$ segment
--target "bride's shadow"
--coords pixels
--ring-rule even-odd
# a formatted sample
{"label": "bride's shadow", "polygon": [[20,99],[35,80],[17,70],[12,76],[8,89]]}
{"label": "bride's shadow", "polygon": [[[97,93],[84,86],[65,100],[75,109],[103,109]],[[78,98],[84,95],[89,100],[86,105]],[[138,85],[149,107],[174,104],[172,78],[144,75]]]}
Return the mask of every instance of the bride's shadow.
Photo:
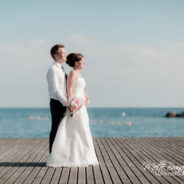
{"label": "bride's shadow", "polygon": [[0,167],[45,167],[46,165],[46,163],[44,162],[0,162]]}

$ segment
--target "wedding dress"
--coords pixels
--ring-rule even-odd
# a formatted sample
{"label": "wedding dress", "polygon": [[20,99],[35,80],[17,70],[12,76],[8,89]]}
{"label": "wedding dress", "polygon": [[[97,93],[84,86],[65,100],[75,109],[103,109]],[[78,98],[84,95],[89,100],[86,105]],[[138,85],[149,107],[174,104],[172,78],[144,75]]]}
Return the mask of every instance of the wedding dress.
{"label": "wedding dress", "polygon": [[[52,146],[52,150],[50,154],[47,156],[46,160],[46,164],[47,166],[56,167],[81,167],[79,166],[85,167],[89,165],[97,166],[99,163],[97,159],[94,147],[92,136],[90,130],[89,123],[89,119],[87,111],[86,106],[83,104],[81,108],[75,113],[73,118],[69,114],[69,109],[67,108],[65,116],[60,123],[56,135],[54,142]],[[80,98],[85,99],[84,95],[85,81],[83,77],[78,77],[75,84],[74,91],[74,96]]]}

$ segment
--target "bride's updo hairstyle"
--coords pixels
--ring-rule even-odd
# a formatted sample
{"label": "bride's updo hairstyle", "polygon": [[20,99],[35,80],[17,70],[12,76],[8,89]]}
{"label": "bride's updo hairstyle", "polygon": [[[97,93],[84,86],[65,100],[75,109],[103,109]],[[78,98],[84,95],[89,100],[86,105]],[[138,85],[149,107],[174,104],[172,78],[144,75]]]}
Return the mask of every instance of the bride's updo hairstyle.
{"label": "bride's updo hairstyle", "polygon": [[79,62],[83,57],[83,55],[79,53],[70,53],[67,57],[67,61],[66,62],[70,67],[74,67],[75,66],[75,62]]}

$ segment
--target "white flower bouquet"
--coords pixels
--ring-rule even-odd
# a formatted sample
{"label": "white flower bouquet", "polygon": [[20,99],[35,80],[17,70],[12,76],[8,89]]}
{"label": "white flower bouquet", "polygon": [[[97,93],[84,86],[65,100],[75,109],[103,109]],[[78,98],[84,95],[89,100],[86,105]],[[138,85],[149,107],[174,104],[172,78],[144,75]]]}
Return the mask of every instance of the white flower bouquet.
{"label": "white flower bouquet", "polygon": [[69,108],[69,113],[72,118],[82,106],[83,102],[82,98],[75,97],[71,99],[71,102]]}

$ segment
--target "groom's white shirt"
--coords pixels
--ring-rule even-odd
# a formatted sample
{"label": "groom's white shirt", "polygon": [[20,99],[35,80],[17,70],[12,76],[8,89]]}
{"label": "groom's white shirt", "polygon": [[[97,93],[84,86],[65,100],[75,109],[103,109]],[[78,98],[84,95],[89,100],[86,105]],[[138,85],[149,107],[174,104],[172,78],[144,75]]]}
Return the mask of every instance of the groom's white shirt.
{"label": "groom's white shirt", "polygon": [[49,93],[49,97],[53,99],[58,100],[65,106],[67,106],[67,98],[66,81],[65,74],[62,68],[61,69],[62,64],[59,63],[54,61],[54,63],[50,66],[48,71],[47,74],[48,89]]}

